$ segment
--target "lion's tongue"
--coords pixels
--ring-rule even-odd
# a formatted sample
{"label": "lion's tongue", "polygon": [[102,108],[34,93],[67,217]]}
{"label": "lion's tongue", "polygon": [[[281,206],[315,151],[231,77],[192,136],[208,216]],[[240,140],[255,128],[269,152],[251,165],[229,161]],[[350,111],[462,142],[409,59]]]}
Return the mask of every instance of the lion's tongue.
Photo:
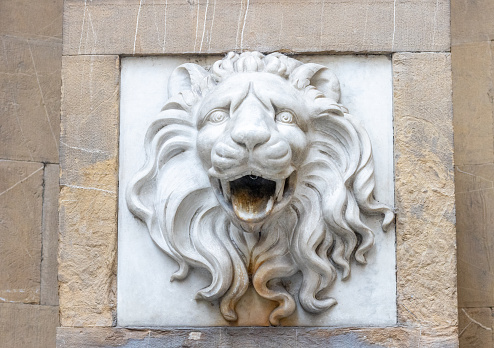
{"label": "lion's tongue", "polygon": [[230,182],[231,200],[234,212],[239,218],[245,221],[256,221],[262,219],[272,211],[274,204],[274,197],[276,186],[276,182],[259,177],[249,176],[244,176],[234,181]]}

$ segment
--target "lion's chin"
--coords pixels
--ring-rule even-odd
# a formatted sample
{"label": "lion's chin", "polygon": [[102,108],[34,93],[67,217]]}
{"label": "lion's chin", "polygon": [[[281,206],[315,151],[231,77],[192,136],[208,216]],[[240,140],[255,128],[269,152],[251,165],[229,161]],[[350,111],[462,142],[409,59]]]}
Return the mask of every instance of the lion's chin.
{"label": "lion's chin", "polygon": [[258,229],[271,216],[282,209],[290,200],[293,195],[296,175],[294,171],[291,175],[283,179],[270,179],[255,175],[245,175],[233,180],[217,179],[211,179],[216,196],[229,215],[237,219],[241,228],[248,232],[253,232]]}

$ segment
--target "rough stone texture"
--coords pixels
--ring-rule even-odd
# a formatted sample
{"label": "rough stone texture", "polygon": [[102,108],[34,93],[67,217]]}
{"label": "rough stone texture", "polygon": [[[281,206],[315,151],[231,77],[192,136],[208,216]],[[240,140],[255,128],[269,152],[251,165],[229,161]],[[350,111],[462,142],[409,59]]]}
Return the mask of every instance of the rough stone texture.
{"label": "rough stone texture", "polygon": [[399,322],[421,327],[423,335],[435,335],[437,330],[451,330],[450,335],[456,335],[457,317],[455,238],[455,224],[452,114],[450,53],[404,53],[393,55],[395,126],[395,168],[397,223],[397,277],[398,311]]}
{"label": "rough stone texture", "polygon": [[178,0],[108,0],[94,1],[71,0],[65,1],[64,18],[64,55],[89,54],[151,54],[174,53],[222,53],[233,49],[240,50],[244,49],[266,51],[311,52],[331,51],[348,52],[436,51],[450,51],[450,9],[448,0],[425,0],[417,1],[395,0],[372,0],[364,3],[360,0],[291,1],[209,0],[186,1]]}
{"label": "rough stone texture", "polygon": [[48,164],[45,166],[44,177],[43,212],[42,233],[42,249],[41,272],[41,288],[40,303],[43,305],[49,305],[58,306],[58,267],[57,260],[58,238],[58,209],[59,187],[59,165]]}
{"label": "rough stone texture", "polygon": [[40,299],[41,232],[43,181],[43,173],[44,165],[40,163],[21,162],[17,161],[1,160],[0,165],[0,293],[0,302],[10,302],[39,303]]}
{"label": "rough stone texture", "polygon": [[[57,38],[29,38],[0,35],[1,46],[0,51],[0,117],[2,121],[0,129],[0,158],[45,162],[58,163],[59,119],[60,109],[60,92],[61,40]],[[3,23],[3,7],[7,7],[7,2],[2,2],[0,6],[0,22]]]}
{"label": "rough stone texture", "polygon": [[468,43],[486,41],[491,41],[494,37],[494,27],[492,24],[494,17],[494,3],[490,0],[451,0],[451,30],[452,46],[464,43]]}
{"label": "rough stone texture", "polygon": [[50,348],[55,346],[56,327],[58,326],[58,308],[53,306],[39,306],[20,304],[6,304],[0,304],[0,331],[1,335],[0,348],[11,348],[15,347],[30,348]]}
{"label": "rough stone texture", "polygon": [[471,309],[459,309],[459,327],[460,347],[465,348],[469,347],[482,348],[493,348],[492,321],[492,312],[490,308],[473,308]]}
{"label": "rough stone texture", "polygon": [[94,56],[92,57],[64,57],[62,70],[63,84],[61,150],[60,236],[59,246],[59,286],[61,322],[63,326],[91,326],[98,325],[111,326],[114,320],[115,302],[117,220],[118,144],[119,60],[117,56]]}
{"label": "rough stone texture", "polygon": [[133,330],[118,328],[57,328],[57,348],[100,347],[156,348],[161,347],[263,347],[300,347],[371,348],[383,347],[396,348],[421,347],[444,348],[457,347],[457,340],[452,338],[438,338],[425,341],[420,329],[409,329],[398,327],[376,328],[349,328],[345,329],[325,328],[321,329],[297,328],[202,328],[167,330]]}

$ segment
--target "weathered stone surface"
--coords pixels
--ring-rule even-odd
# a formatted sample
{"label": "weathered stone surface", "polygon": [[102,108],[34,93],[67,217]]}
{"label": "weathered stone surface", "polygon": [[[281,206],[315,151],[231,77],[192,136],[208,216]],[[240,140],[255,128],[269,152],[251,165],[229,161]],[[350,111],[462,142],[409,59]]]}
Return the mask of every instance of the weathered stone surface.
{"label": "weathered stone surface", "polygon": [[308,328],[208,328],[148,330],[132,330],[120,328],[66,328],[62,327],[57,329],[57,348],[100,347],[126,347],[130,348],[179,347],[278,347],[301,347],[370,348],[385,347],[394,348],[425,347],[450,348],[457,347],[457,340],[445,336],[432,339],[423,338],[424,332],[419,329],[408,329],[399,327],[371,328],[356,329],[352,328],[343,329],[327,328],[312,329]]}
{"label": "weathered stone surface", "polygon": [[0,347],[5,348],[19,347],[26,348],[50,348],[55,346],[56,327],[58,326],[58,308],[53,306],[28,305],[22,304],[10,304],[2,303],[0,306],[0,330],[1,334]]}
{"label": "weathered stone surface", "polygon": [[0,302],[12,302],[39,303],[40,297],[41,232],[43,181],[43,163],[37,163],[0,160],[0,297]]}
{"label": "weathered stone surface", "polygon": [[493,108],[492,71],[493,67],[492,48],[490,42],[484,42],[460,45],[452,48],[453,94],[454,111],[455,151],[455,165],[494,163],[494,151]]}
{"label": "weathered stone surface", "polygon": [[[458,271],[459,333],[461,347],[493,347],[491,308],[494,304],[494,282],[492,254],[494,243],[492,228],[494,221],[494,198],[493,185],[494,179],[493,64],[493,46],[491,41],[494,37],[494,2],[486,0],[473,1],[463,0],[452,0],[452,46],[453,94],[455,142],[455,184],[457,217]],[[463,307],[484,307],[482,308],[461,308]]]}
{"label": "weathered stone surface", "polygon": [[37,39],[29,39],[7,36],[0,36],[2,47],[0,51],[0,118],[2,122],[0,129],[0,158],[58,163],[58,152],[60,99],[61,40],[41,38]]}
{"label": "weathered stone surface", "polygon": [[494,276],[491,271],[493,265],[492,260],[494,244],[494,236],[492,232],[492,226],[494,226],[494,193],[493,189],[494,175],[494,164],[487,163],[476,165],[457,165],[455,174],[456,182],[457,226],[458,256],[458,298],[460,307],[489,307],[494,306]]}
{"label": "weathered stone surface", "polygon": [[63,57],[62,80],[63,84],[62,89],[63,95],[61,123],[60,154],[61,174],[60,185],[80,185],[89,175],[93,175],[92,179],[98,189],[114,191],[113,183],[106,187],[104,180],[99,180],[98,174],[104,177],[107,173],[91,173],[86,170],[89,165],[109,160],[116,161],[118,142],[119,84],[119,59],[115,56],[83,56],[79,57]]}
{"label": "weathered stone surface", "polygon": [[494,27],[492,24],[494,20],[494,3],[490,0],[477,0],[473,1],[469,0],[451,0],[451,26],[452,46],[459,44],[472,42],[489,41],[494,38]]}
{"label": "weathered stone surface", "polygon": [[48,164],[45,166],[44,177],[43,212],[42,233],[42,249],[41,272],[41,287],[40,304],[58,306],[58,267],[57,260],[58,238],[58,209],[59,187],[59,165]]}
{"label": "weathered stone surface", "polygon": [[302,4],[298,1],[276,1],[272,0],[261,2],[245,0],[194,1],[166,0],[143,1],[135,0],[126,1],[118,0],[90,1],[71,0],[65,1],[64,20],[64,54],[151,54],[174,53],[220,53],[232,50],[243,50],[306,52],[342,51],[346,52],[437,51],[449,51],[450,42],[449,29],[450,9],[448,0],[397,1],[393,0],[373,0],[364,4],[359,0],[341,1],[337,0],[307,1]]}
{"label": "weathered stone surface", "polygon": [[66,326],[102,325],[111,326],[113,322],[115,306],[116,243],[117,231],[117,199],[116,194],[118,182],[118,107],[119,59],[115,56],[104,57],[63,57],[63,82],[61,164],[60,222],[59,259],[59,280],[61,323]]}
{"label": "weathered stone surface", "polygon": [[[62,39],[62,22],[63,0],[42,0],[38,1],[24,0],[17,0],[15,1],[4,1],[0,2],[0,33],[2,34],[27,38],[51,38]],[[61,55],[59,54],[57,61],[60,63]]]}
{"label": "weathered stone surface", "polygon": [[459,329],[460,347],[465,348],[493,348],[492,325],[492,312],[491,308],[459,308]]}
{"label": "weathered stone surface", "polygon": [[397,223],[397,285],[399,322],[416,325],[427,328],[432,332],[440,328],[450,328],[453,336],[457,324],[456,295],[455,208],[454,204],[453,143],[451,94],[451,74],[450,55],[445,53],[403,53],[393,55],[395,126],[395,167]]}
{"label": "weathered stone surface", "polygon": [[454,47],[452,52],[453,74],[453,89],[455,143],[457,226],[458,252],[458,298],[460,307],[494,307],[494,276],[490,270],[493,266],[491,254],[494,246],[494,237],[492,233],[492,227],[494,223],[494,147],[492,81],[493,57],[491,42],[464,44]]}

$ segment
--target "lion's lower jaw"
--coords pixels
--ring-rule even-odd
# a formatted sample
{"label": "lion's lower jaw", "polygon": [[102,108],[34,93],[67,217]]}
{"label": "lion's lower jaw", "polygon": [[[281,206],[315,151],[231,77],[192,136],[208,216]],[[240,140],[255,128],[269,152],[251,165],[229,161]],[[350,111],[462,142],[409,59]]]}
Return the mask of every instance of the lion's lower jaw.
{"label": "lion's lower jaw", "polygon": [[290,201],[295,191],[296,179],[296,172],[294,171],[288,176],[281,179],[272,179],[254,175],[245,175],[233,180],[219,179],[214,177],[210,177],[210,181],[217,199],[234,224],[243,231],[251,233],[260,231],[263,225],[284,209]]}

